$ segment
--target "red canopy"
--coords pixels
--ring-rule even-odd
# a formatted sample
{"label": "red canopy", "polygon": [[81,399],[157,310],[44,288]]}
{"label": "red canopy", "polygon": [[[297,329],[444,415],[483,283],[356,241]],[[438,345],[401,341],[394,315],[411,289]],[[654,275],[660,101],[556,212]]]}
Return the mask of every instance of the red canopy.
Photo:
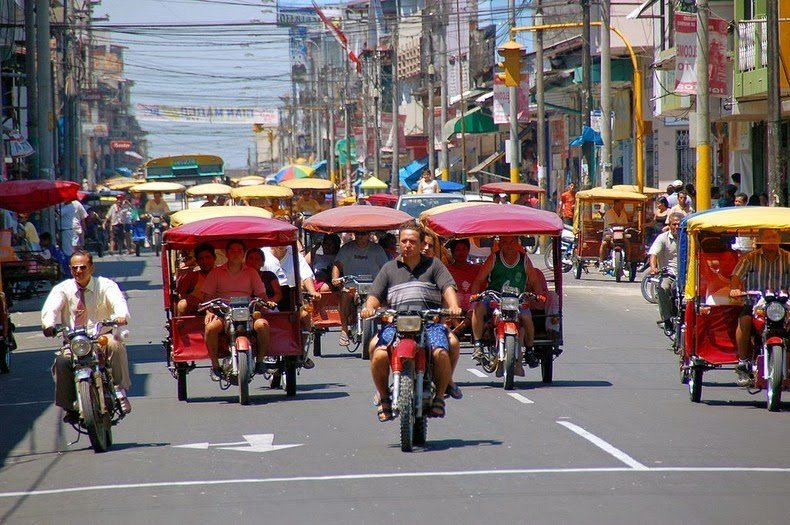
{"label": "red canopy", "polygon": [[327,233],[362,231],[375,231],[397,229],[404,224],[414,220],[409,214],[392,208],[377,206],[354,205],[330,209],[316,214],[304,221],[303,227],[308,230]]}
{"label": "red canopy", "polygon": [[286,222],[274,219],[236,216],[200,220],[167,230],[162,238],[169,249],[189,249],[200,243],[214,243],[223,248],[226,241],[233,239],[240,239],[249,247],[271,246],[286,245],[296,242],[298,230],[292,225]]}
{"label": "red canopy", "polygon": [[399,196],[385,193],[378,193],[367,196],[366,200],[371,204],[377,206],[384,206],[394,208],[397,203]]}
{"label": "red canopy", "polygon": [[498,194],[502,193],[511,194],[540,193],[544,193],[547,191],[539,186],[523,183],[502,182],[498,183],[489,183],[480,187],[480,193]]}
{"label": "red canopy", "polygon": [[78,183],[70,181],[28,180],[13,180],[15,181],[0,182],[0,208],[10,210],[17,213],[29,213],[62,203],[69,202],[77,199],[80,187]]}
{"label": "red canopy", "polygon": [[477,205],[465,207],[459,207],[429,215],[422,220],[425,226],[441,237],[457,237],[536,234],[557,235],[563,230],[563,223],[555,213],[517,205],[502,205],[491,203],[482,204],[474,203]]}

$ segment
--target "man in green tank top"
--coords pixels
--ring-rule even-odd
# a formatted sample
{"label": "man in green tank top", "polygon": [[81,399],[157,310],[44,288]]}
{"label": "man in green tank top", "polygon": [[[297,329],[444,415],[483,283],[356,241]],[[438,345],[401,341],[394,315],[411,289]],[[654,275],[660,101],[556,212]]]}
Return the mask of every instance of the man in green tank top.
{"label": "man in green tank top", "polygon": [[[486,290],[505,291],[512,293],[520,294],[527,290],[540,290],[540,285],[531,271],[532,264],[528,257],[520,248],[517,236],[500,236],[499,241],[499,251],[490,255],[483,265],[472,286],[471,292],[475,294]],[[522,346],[525,350],[525,358],[531,368],[537,366],[539,362],[532,349],[534,338],[534,327],[529,309],[524,307],[520,311],[520,337]],[[490,311],[488,301],[477,301],[472,314],[472,329],[474,345],[473,359],[478,359],[482,357],[482,349],[481,340],[483,333],[484,320]],[[518,375],[525,375],[519,362],[516,371]]]}

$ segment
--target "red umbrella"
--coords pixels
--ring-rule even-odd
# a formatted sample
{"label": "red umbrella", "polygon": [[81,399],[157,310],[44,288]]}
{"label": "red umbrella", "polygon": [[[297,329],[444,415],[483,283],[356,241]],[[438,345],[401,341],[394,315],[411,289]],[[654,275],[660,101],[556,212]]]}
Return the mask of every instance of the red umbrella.
{"label": "red umbrella", "polygon": [[0,182],[0,209],[6,209],[18,213],[29,213],[62,203],[69,202],[77,199],[80,187],[78,183],[70,181],[28,180],[13,180],[15,181]]}
{"label": "red umbrella", "polygon": [[386,207],[358,205],[353,205],[329,209],[318,213],[303,222],[303,228],[313,231],[328,233],[363,231],[382,231],[394,229],[398,229],[404,224],[414,219],[408,214],[401,211]]}

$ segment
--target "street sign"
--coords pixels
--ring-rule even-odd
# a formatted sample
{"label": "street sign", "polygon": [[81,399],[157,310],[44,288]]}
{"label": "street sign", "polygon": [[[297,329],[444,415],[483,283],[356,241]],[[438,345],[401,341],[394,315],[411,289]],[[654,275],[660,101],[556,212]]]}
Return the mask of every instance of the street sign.
{"label": "street sign", "polygon": [[210,448],[216,448],[222,450],[262,453],[277,450],[301,446],[301,444],[273,445],[274,434],[256,434],[252,435],[242,435],[245,441],[224,443],[215,443],[201,442],[174,446],[174,448],[182,448],[189,449],[206,450]]}
{"label": "street sign", "polygon": [[101,91],[97,89],[92,89],[83,89],[80,94],[80,98],[84,101],[98,101],[102,100],[103,96]]}
{"label": "street sign", "polygon": [[119,151],[126,151],[132,149],[132,141],[126,140],[110,140],[110,146],[112,150]]}

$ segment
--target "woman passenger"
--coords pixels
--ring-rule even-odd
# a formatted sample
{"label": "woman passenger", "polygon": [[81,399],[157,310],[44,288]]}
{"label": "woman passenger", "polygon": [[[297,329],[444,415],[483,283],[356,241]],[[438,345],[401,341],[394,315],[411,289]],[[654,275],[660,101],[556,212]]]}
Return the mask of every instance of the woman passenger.
{"label": "woman passenger", "polygon": [[265,258],[263,250],[256,248],[252,248],[247,251],[245,258],[245,264],[250,267],[258,271],[266,289],[266,294],[269,300],[276,303],[282,299],[282,293],[277,276],[272,272],[263,269]]}

